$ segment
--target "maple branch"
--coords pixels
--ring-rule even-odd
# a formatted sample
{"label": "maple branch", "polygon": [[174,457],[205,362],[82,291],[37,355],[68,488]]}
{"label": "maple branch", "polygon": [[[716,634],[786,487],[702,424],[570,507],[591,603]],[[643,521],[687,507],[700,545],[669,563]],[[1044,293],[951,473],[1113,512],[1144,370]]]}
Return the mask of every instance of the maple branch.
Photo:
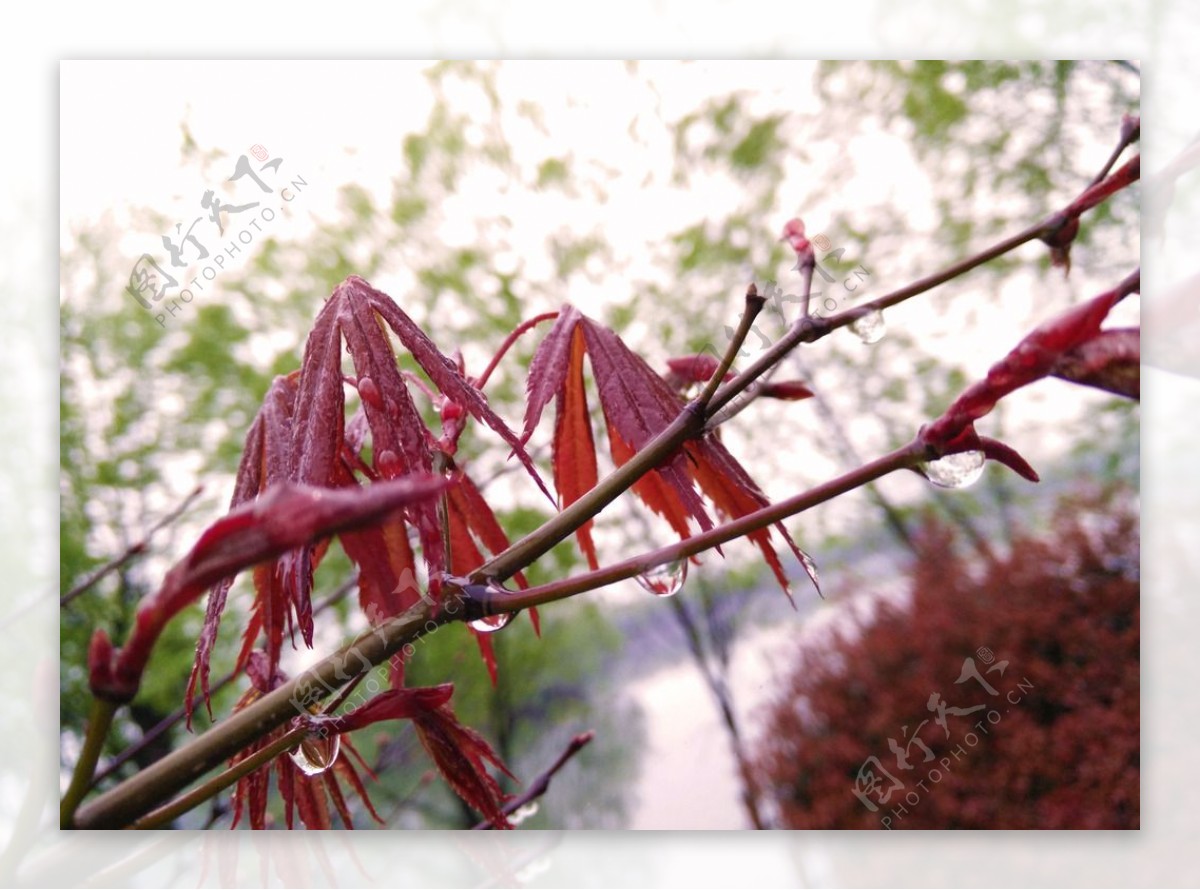
{"label": "maple branch", "polygon": [[[512,800],[503,807],[504,814],[509,815],[543,795],[548,791],[552,778],[572,757],[593,740],[596,732],[589,730],[574,737],[559,757],[549,768],[534,779],[526,791]],[[473,826],[472,830],[489,830],[494,827],[490,820],[484,820]]]}
{"label": "maple branch", "polygon": [[137,541],[127,547],[125,551],[99,568],[82,580],[60,597],[60,608],[64,607],[77,597],[92,587],[109,574],[123,566],[134,558],[145,552],[153,535],[180,517],[203,491],[205,487],[201,484],[196,486],[179,505],[156,523]]}
{"label": "maple branch", "polygon": [[[789,351],[780,354],[778,359],[772,364],[764,368],[761,379],[757,379],[741,393],[743,397],[735,404],[723,408],[720,404],[710,409],[710,417],[706,420],[705,431],[710,432],[739,414],[759,396],[769,384],[770,377],[776,372]],[[811,290],[814,270],[816,265],[815,255],[810,244],[803,252],[798,265],[802,279],[802,301],[801,320],[810,319]]]}
{"label": "maple branch", "polygon": [[586,493],[533,532],[518,541],[470,574],[471,584],[484,584],[491,580],[502,582],[541,557],[627,490],[644,475],[667,459],[686,439],[702,431],[705,411],[695,412],[685,409],[658,435],[624,464],[612,472]]}
{"label": "maple branch", "polygon": [[765,297],[758,294],[756,285],[752,282],[748,287],[745,297],[745,308],[740,317],[739,323],[717,368],[707,382],[699,397],[689,406],[690,410],[705,410],[733,363],[752,327],[754,321],[765,305]]}
{"label": "maple branch", "polygon": [[270,744],[247,757],[195,788],[134,822],[130,827],[139,830],[160,828],[168,825],[177,818],[193,809],[235,783],[240,778],[297,746],[310,730],[301,724]]}
{"label": "maple branch", "polygon": [[[1119,170],[1084,191],[1068,208],[946,269],[832,318],[803,317],[748,369],[723,386],[717,373],[705,388],[705,402],[693,401],[628,461],[559,514],[472,573],[469,583],[442,603],[436,614],[425,602],[353,639],[350,643],[110,791],[77,808],[100,751],[89,742],[106,734],[108,719],[90,722],[86,747],[63,805],[63,827],[93,828],[125,826],[135,821],[265,734],[305,711],[305,705],[328,695],[422,636],[449,622],[521,609],[561,599],[643,573],[650,568],[695,554],[746,535],[836,497],[898,469],[911,468],[942,453],[922,438],[795,497],[767,506],[714,529],[604,569],[518,593],[500,593],[486,588],[488,580],[505,580],[540,557],[671,456],[689,439],[702,435],[706,420],[751,386],[800,343],[814,341],[873,312],[888,308],[959,276],[1033,239],[1052,240],[1081,214],[1139,178],[1140,158],[1136,157]],[[470,411],[503,434],[507,430],[466,383],[434,361],[436,351],[396,306],[374,305],[432,375],[441,375]],[[190,586],[207,587],[212,582],[200,571]],[[506,438],[525,462],[529,460],[510,434]],[[348,278],[347,289],[362,289],[366,283]],[[111,647],[100,647],[99,656],[111,655]],[[97,659],[108,666],[111,658]]]}
{"label": "maple branch", "polygon": [[1089,187],[1097,184],[1106,178],[1120,156],[1127,147],[1140,138],[1140,117],[1126,115],[1123,119],[1118,143],[1114,148],[1107,161],[1095,177],[1089,182]]}
{"label": "maple branch", "polygon": [[490,376],[509,349],[519,337],[537,325],[545,321],[556,319],[559,314],[557,310],[538,315],[521,323],[505,339],[483,372],[474,382],[476,388],[482,390],[485,386]]}
{"label": "maple branch", "polygon": [[462,589],[468,601],[467,619],[515,611],[560,600],[640,575],[658,566],[689,557],[737,539],[837,497],[897,470],[913,468],[930,457],[926,444],[916,439],[907,445],[798,495],[772,504],[715,528],[641,555],[588,573],[515,592],[500,591],[483,584],[472,584]]}
{"label": "maple branch", "polygon": [[60,828],[70,827],[76,811],[87,792],[112,722],[117,706],[116,702],[94,697],[87,722],[84,742],[68,788],[60,803]]}
{"label": "maple branch", "polygon": [[717,412],[745,390],[801,343],[811,343],[874,312],[884,310],[937,287],[1013,250],[1030,241],[1052,239],[1074,219],[1138,179],[1140,175],[1140,156],[1136,156],[1124,166],[1099,183],[1089,185],[1069,206],[973,255],[883,296],[827,318],[803,316],[774,344],[766,350],[746,369],[718,390],[710,405],[710,412]]}
{"label": "maple branch", "polygon": [[725,406],[784,358],[801,343],[812,343],[842,327],[846,327],[872,312],[885,309],[928,291],[968,272],[1030,241],[1039,239],[1047,227],[1048,218],[967,258],[879,298],[828,317],[801,316],[779,340],[766,350],[748,367],[718,391],[709,409],[715,413]]}
{"label": "maple branch", "polygon": [[807,318],[810,314],[811,288],[813,275],[816,263],[815,254],[810,245],[799,265],[802,279],[802,316]]}
{"label": "maple branch", "polygon": [[936,287],[1061,226],[1060,218],[1056,214],[968,258],[875,300],[828,318],[804,316],[744,371],[719,388],[702,411],[686,409],[645,447],[568,507],[477,569],[470,576],[471,584],[480,585],[492,580],[502,582],[541,557],[627,490],[647,472],[662,463],[688,438],[700,434],[706,421],[746,389],[802,342],[814,342],[834,330],[851,324],[869,313],[889,307]]}
{"label": "maple branch", "polygon": [[807,316],[800,319],[774,344],[761,354],[747,369],[719,388],[703,411],[685,410],[644,448],[573,503],[539,528],[494,557],[470,575],[471,584],[479,585],[491,580],[502,582],[538,559],[622,494],[650,470],[662,463],[688,438],[700,434],[706,421],[744,391],[802,342],[814,342],[841,327],[848,326],[867,314],[890,307],[938,286],[1031,241],[1059,231],[1063,224],[1063,214],[1056,213],[970,257],[886,295],[828,318]]}

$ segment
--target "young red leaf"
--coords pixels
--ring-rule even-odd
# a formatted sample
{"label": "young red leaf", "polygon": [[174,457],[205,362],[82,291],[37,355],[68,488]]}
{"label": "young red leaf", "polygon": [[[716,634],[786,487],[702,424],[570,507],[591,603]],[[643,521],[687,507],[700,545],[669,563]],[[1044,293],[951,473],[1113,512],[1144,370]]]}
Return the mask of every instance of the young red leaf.
{"label": "young red leaf", "polygon": [[942,416],[921,431],[923,441],[943,449],[978,419],[989,413],[1000,399],[1019,388],[1034,382],[1053,372],[1057,364],[1066,355],[1099,335],[1101,325],[1113,307],[1122,299],[1140,289],[1140,269],[1125,278],[1118,286],[1071,308],[1041,325],[1025,337],[1002,359],[992,366],[984,380],[976,382],[961,394]]}
{"label": "young red leaf", "polygon": [[374,623],[402,614],[420,599],[420,590],[416,582],[414,555],[409,541],[406,523],[398,516],[384,521],[377,526],[342,533],[339,537],[346,554],[359,569],[358,582],[360,607],[365,615]]}
{"label": "young red leaf", "polygon": [[[531,370],[525,434],[531,433],[552,393],[558,393],[554,459],[556,484],[565,508],[596,484],[594,447],[583,384],[582,364],[584,351],[590,360],[609,434],[610,449],[616,466],[621,466],[675,420],[685,407],[671,385],[625,345],[616,334],[567,305],[536,353]],[[692,518],[704,530],[714,527],[696,487],[697,483],[722,513],[735,518],[765,506],[767,500],[745,471],[713,436],[691,443],[633,484],[633,492],[653,511],[662,516],[681,537],[689,537]],[[694,355],[670,360],[671,373],[684,382],[709,380],[720,364],[708,355]],[[786,575],[769,541],[769,531],[753,535],[786,591]],[[777,383],[774,397],[801,398],[812,394],[799,383]],[[779,529],[816,584],[815,567],[779,524]],[[593,569],[597,563],[589,535],[579,534],[580,544]]]}
{"label": "young red leaf", "polygon": [[1016,450],[1005,444],[996,440],[980,436],[979,441],[980,448],[987,459],[994,460],[1007,466],[1019,475],[1028,480],[1035,483],[1040,481],[1038,474]]}
{"label": "young red leaf", "polygon": [[1140,328],[1122,328],[1102,331],[1089,340],[1063,354],[1054,365],[1051,374],[1062,379],[1103,390],[1135,400],[1140,399]]}
{"label": "young red leaf", "polygon": [[485,396],[465,378],[455,363],[440,351],[419,326],[389,297],[356,276],[350,276],[338,289],[345,288],[350,294],[366,296],[375,310],[388,324],[437,388],[452,401],[463,407],[474,417],[497,433],[510,447],[542,491],[553,500],[522,443],[502,419],[488,406]]}
{"label": "young red leaf", "polygon": [[[683,383],[705,383],[715,374],[721,364],[718,357],[707,354],[697,354],[668,359],[667,363],[669,370],[668,382],[675,382],[672,377]],[[722,378],[725,382],[733,379],[733,372],[727,372]]]}
{"label": "young red leaf", "polygon": [[[381,478],[394,478],[410,472],[431,472],[433,458],[429,443],[432,437],[414,403],[396,363],[396,358],[373,307],[367,298],[352,287],[349,281],[335,289],[335,298],[343,302],[339,321],[354,363],[363,410],[371,433],[375,467]],[[445,569],[445,560],[435,502],[426,502],[415,506],[412,512],[430,574],[435,577]]]}
{"label": "young red leaf", "polygon": [[[464,578],[486,561],[480,545],[494,555],[508,548],[510,542],[491,509],[469,476],[459,470],[457,483],[448,491],[447,500],[451,539],[452,573]],[[497,682],[497,665],[490,635],[473,631],[493,685]],[[519,572],[513,577],[518,586],[523,588],[528,585],[523,574]],[[536,632],[538,628],[536,610],[529,610]],[[453,472],[456,468],[451,460],[447,468]]]}
{"label": "young red leaf", "polygon": [[[349,738],[331,731],[336,727],[347,730],[381,720],[405,716],[395,702],[403,696],[412,703],[408,710],[445,703],[451,693],[448,687],[402,691],[406,696],[385,693],[362,708],[336,718],[298,717],[298,721],[307,721],[321,737],[310,735],[307,740],[310,751],[323,746],[325,757],[331,752],[328,740],[336,738],[338,745],[329,767],[319,774],[308,775],[285,753],[239,779],[233,793],[233,828],[238,825],[244,813],[248,812],[251,828],[265,829],[270,779],[273,770],[284,806],[285,825],[291,829],[298,811],[302,823],[310,830],[325,829],[332,826],[327,794],[346,829],[353,828],[351,814],[337,777],[348,781],[377,823],[383,821],[373,806],[362,781],[349,756],[362,760]],[[247,660],[246,671],[252,685],[234,706],[235,713],[287,681],[287,676],[273,666],[267,653],[256,649]],[[233,766],[272,744],[299,724],[294,720],[291,725],[279,727],[267,733],[230,760]],[[374,779],[374,774],[363,764],[368,774]]]}
{"label": "young red leaf", "polygon": [[554,325],[539,344],[532,359],[527,377],[527,405],[521,443],[527,442],[532,434],[545,407],[562,389],[568,373],[576,329],[583,316],[578,310],[568,304],[563,306]]}
{"label": "young red leaf", "polygon": [[[688,521],[690,514],[674,488],[656,471],[649,471],[633,485],[632,490],[649,509],[664,518],[681,539],[692,536]],[[611,454],[616,467],[622,466],[636,453],[610,422],[607,426]]]}
{"label": "young red leaf", "polygon": [[495,779],[487,769],[488,762],[508,776],[512,775],[492,748],[478,733],[459,723],[450,705],[446,703],[439,707],[416,714],[413,719],[421,742],[452,789],[468,804],[477,810],[497,828],[513,828],[502,809],[506,798]]}
{"label": "young red leaf", "polygon": [[301,367],[294,413],[294,438],[288,478],[294,481],[319,486],[327,485],[344,438],[344,395],[342,374],[341,337],[338,319],[341,308],[340,300],[329,299],[319,314],[309,335]]}
{"label": "young red leaf", "polygon": [[[230,509],[236,508],[252,500],[269,485],[290,479],[292,439],[292,417],[298,390],[298,372],[274,380],[250,429],[237,474]],[[221,617],[234,576],[230,575],[213,586],[208,599],[205,618],[198,641],[195,661],[201,693],[212,717],[209,695],[209,677],[211,653],[216,641]],[[191,704],[191,691],[194,682],[189,686],[188,707],[188,720],[190,728]]]}
{"label": "young red leaf", "polygon": [[807,257],[813,255],[813,249],[810,241],[806,236],[806,230],[803,221],[798,218],[793,218],[785,224],[780,241],[786,241],[801,261]]}
{"label": "young red leaf", "polygon": [[419,713],[440,707],[450,702],[454,686],[448,683],[433,687],[407,688],[395,688],[379,693],[362,705],[345,713],[334,716],[317,716],[305,718],[316,729],[334,733],[351,732],[381,721],[399,719],[411,719]]}
{"label": "young red leaf", "polygon": [[373,780],[377,779],[374,773],[365,762],[349,738],[342,738],[341,745],[342,754],[334,763],[333,772],[350,782],[351,786],[361,799],[364,805],[375,821],[381,825],[385,824],[384,820],[374,807],[366,788],[357,770],[351,762],[350,757],[358,760],[363,769]]}
{"label": "young red leaf", "polygon": [[[448,516],[450,537],[451,572],[463,578],[484,563],[484,557],[471,534],[468,518],[459,505],[455,505],[451,502]],[[493,686],[498,682],[498,668],[490,635],[481,633],[471,629]]]}
{"label": "young red leaf", "polygon": [[[466,472],[458,470],[453,461],[449,461],[447,468],[452,473],[457,471],[457,481],[448,491],[449,508],[463,518],[470,533],[494,556],[509,548],[511,542],[481,492]],[[513,578],[520,588],[528,586],[523,573],[517,572]],[[454,574],[467,575],[481,564],[483,561],[461,571],[456,569]]]}
{"label": "young red leaf", "polygon": [[[736,519],[767,506],[769,502],[745,471],[717,440],[704,440],[685,446],[689,454],[695,456],[690,465],[692,473],[705,493],[727,518]],[[787,575],[770,541],[769,531],[764,528],[749,534],[748,538],[760,548],[766,561],[784,592],[794,602]],[[774,526],[791,548],[819,593],[820,587],[815,565],[809,556],[797,546],[781,522]]]}
{"label": "young red leaf", "polygon": [[813,397],[814,393],[804,384],[798,381],[785,381],[766,384],[761,391],[762,397],[788,401],[797,401]]}
{"label": "young red leaf", "polygon": [[[553,443],[552,462],[555,484],[560,495],[562,509],[568,507],[598,484],[598,471],[587,398],[584,388],[583,365],[585,342],[583,332],[576,326],[570,336],[570,352],[565,364],[566,373],[557,397],[556,423]],[[594,522],[587,520],[576,531],[578,543],[592,570],[598,569],[598,561],[591,533]]]}
{"label": "young red leaf", "polygon": [[[677,390],[684,389],[688,384],[707,382],[717,370],[720,364],[717,357],[707,354],[698,354],[669,359],[667,363],[669,370],[666,380],[671,387]],[[797,380],[765,384],[759,393],[762,397],[790,401],[794,401],[812,397],[813,393],[807,386]],[[726,382],[733,379],[734,375],[731,370],[721,378]]]}
{"label": "young red leaf", "polygon": [[[586,318],[581,323],[604,414],[609,424],[634,451],[640,450],[669,425],[684,407],[665,381],[623,343],[615,333]],[[656,470],[674,490],[692,518],[705,530],[712,529],[713,523],[687,475],[687,466],[682,454],[676,453]]]}
{"label": "young red leaf", "polygon": [[[333,770],[328,770],[321,774],[321,779],[342,821],[344,828],[348,830],[353,829],[353,825],[351,815],[336,779]],[[343,756],[339,754],[338,760],[343,760]]]}
{"label": "young red leaf", "polygon": [[[585,319],[583,327],[606,418],[629,448],[637,449],[668,426],[684,408],[667,383],[607,329]],[[734,519],[767,505],[765,496],[737,461],[714,436],[686,444],[683,454],[645,477],[643,482],[659,473],[688,512],[704,530],[713,526],[694,488],[693,478],[722,513]],[[761,530],[750,537],[761,549],[784,590],[791,596],[786,575],[769,541],[769,533]],[[660,489],[652,494],[656,502],[646,501],[647,505],[665,515],[678,532],[681,524],[670,499]],[[797,547],[780,522],[776,526],[820,591],[813,561]],[[652,482],[634,491],[650,494]],[[640,435],[646,437],[640,442],[633,437]]]}

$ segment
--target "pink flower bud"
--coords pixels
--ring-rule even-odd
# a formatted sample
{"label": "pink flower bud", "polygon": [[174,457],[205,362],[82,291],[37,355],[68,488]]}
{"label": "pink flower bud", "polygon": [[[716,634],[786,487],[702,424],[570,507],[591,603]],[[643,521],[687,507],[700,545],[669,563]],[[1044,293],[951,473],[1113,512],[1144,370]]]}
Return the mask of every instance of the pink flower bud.
{"label": "pink flower bud", "polygon": [[799,255],[812,251],[811,244],[805,236],[805,224],[798,218],[793,218],[786,223],[780,241],[787,241],[795,252]]}

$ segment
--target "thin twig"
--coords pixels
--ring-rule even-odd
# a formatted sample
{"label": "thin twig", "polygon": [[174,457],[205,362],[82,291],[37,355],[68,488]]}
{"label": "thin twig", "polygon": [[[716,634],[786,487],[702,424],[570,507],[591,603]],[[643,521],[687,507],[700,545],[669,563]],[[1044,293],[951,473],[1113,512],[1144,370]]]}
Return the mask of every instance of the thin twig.
{"label": "thin twig", "polygon": [[208,800],[246,775],[301,743],[309,730],[302,725],[296,727],[272,743],[250,755],[201,785],[134,822],[130,827],[139,830],[161,828]]}
{"label": "thin twig", "polygon": [[484,585],[470,585],[462,592],[483,616],[515,611],[560,600],[640,575],[654,567],[686,558],[737,539],[844,494],[892,472],[913,467],[927,458],[924,445],[915,440],[905,446],[838,477],[792,497],[767,506],[710,530],[657,549],[594,571],[519,591],[500,591]]}
{"label": "thin twig", "polygon": [[[131,827],[135,829],[147,829],[161,827],[212,798],[243,776],[294,747],[314,730],[308,723],[301,723],[275,742],[232,765],[229,769],[134,823]],[[354,677],[326,709],[331,712],[341,705],[359,683],[367,674],[363,672]]]}
{"label": "thin twig", "polygon": [[[722,411],[719,407],[711,410],[705,425],[705,432],[711,432],[747,408],[758,396],[782,364],[784,353],[775,364],[765,369],[761,377],[744,392],[743,396],[735,404],[728,406]],[[802,304],[801,319],[811,318],[810,309],[811,290],[814,270],[816,265],[815,256],[810,246],[805,252],[803,261],[799,265],[802,278]]]}
{"label": "thin twig", "polygon": [[765,297],[759,295],[755,283],[750,283],[745,296],[745,306],[738,325],[716,370],[709,379],[701,393],[690,406],[694,410],[705,410],[732,365],[752,327],[753,323],[765,305]]}
{"label": "thin twig", "polygon": [[[567,747],[551,766],[532,781],[526,791],[507,803],[503,808],[504,815],[509,815],[546,793],[555,774],[576,754],[594,739],[595,731],[589,730],[574,737]],[[473,826],[472,830],[489,830],[495,828],[490,820],[484,820]]]}
{"label": "thin twig", "polygon": [[1107,176],[1116,162],[1127,147],[1140,137],[1140,126],[1136,126],[1132,123],[1123,123],[1119,141],[1115,147],[1104,165],[1094,178],[1089,182],[1089,187],[1097,184]]}
{"label": "thin twig", "polygon": [[812,279],[816,263],[815,254],[810,245],[799,267],[802,280],[802,316],[807,318],[810,314],[811,290]]}
{"label": "thin twig", "polygon": [[131,560],[145,552],[153,535],[169,524],[173,522],[189,508],[192,503],[205,489],[201,483],[173,510],[151,527],[140,540],[128,546],[124,552],[101,567],[81,581],[60,597],[60,607],[64,607],[77,597],[95,585],[109,574],[122,567]]}
{"label": "thin twig", "polygon": [[69,786],[60,803],[60,828],[72,827],[76,810],[86,794],[110,728],[117,706],[114,702],[96,697],[93,700],[87,723],[82,751],[76,763]]}
{"label": "thin twig", "polygon": [[972,256],[877,299],[826,318],[809,316],[803,316],[774,344],[762,353],[752,364],[719,390],[710,406],[710,411],[715,414],[754,383],[761,375],[774,366],[801,343],[812,343],[839,328],[850,325],[865,315],[891,307],[943,284],[1041,236],[1046,226],[1046,222],[1040,222]]}

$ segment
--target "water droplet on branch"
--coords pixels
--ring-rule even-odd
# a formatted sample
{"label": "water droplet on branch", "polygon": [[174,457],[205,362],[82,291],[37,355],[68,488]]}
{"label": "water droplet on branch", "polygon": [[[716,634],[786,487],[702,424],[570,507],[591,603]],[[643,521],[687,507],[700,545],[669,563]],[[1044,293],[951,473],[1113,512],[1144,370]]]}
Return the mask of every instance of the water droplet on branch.
{"label": "water droplet on branch", "polygon": [[925,475],[931,483],[937,486],[950,489],[964,488],[974,483],[982,476],[986,460],[984,452],[975,450],[952,454],[924,464],[922,468]]}
{"label": "water droplet on branch", "polygon": [[636,579],[639,585],[656,596],[667,597],[675,595],[682,587],[687,575],[687,559],[680,559],[655,567],[640,575]]}
{"label": "water droplet on branch", "polygon": [[468,622],[468,626],[475,631],[481,633],[492,633],[502,629],[511,623],[515,613],[503,613],[485,617]]}
{"label": "water droplet on branch", "polygon": [[[467,622],[468,626],[479,633],[493,633],[509,625],[517,613],[512,611],[488,616]],[[493,580],[488,582],[487,587],[490,592],[503,595],[510,593],[500,584]]]}
{"label": "water droplet on branch", "polygon": [[509,822],[514,826],[519,825],[527,819],[537,814],[539,810],[538,802],[536,800],[525,804],[513,811],[509,816]]}
{"label": "water droplet on branch", "polygon": [[340,747],[340,735],[334,732],[324,735],[313,733],[306,736],[299,746],[288,754],[301,771],[310,776],[318,775],[329,769],[337,758]]}
{"label": "water droplet on branch", "polygon": [[873,310],[849,325],[850,330],[857,335],[863,344],[870,345],[878,342],[886,335],[886,324],[882,312],[878,310]]}

